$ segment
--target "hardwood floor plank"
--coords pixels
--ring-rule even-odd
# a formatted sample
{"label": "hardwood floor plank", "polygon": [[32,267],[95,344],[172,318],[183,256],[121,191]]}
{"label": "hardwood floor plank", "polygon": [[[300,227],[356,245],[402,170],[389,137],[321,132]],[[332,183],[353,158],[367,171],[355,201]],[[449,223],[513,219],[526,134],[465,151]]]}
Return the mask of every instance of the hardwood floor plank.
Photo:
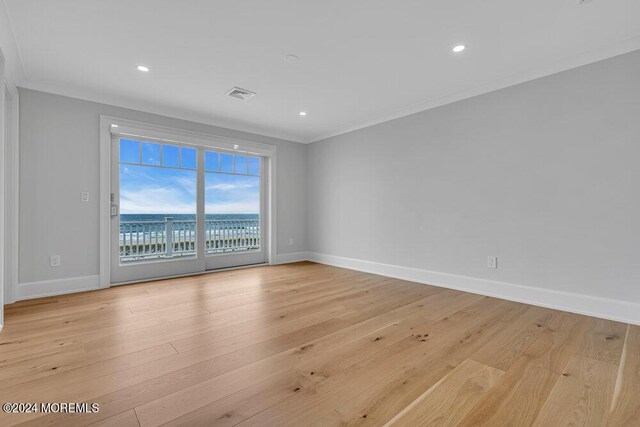
{"label": "hardwood floor plank", "polygon": [[410,363],[430,349],[436,351],[446,344],[435,345],[432,341],[449,343],[453,341],[457,342],[469,336],[470,320],[477,326],[493,312],[506,304],[501,301],[485,298],[473,305],[475,310],[473,315],[462,311],[423,327],[429,334],[429,339],[425,340],[421,337],[410,336],[389,347],[385,348],[310,388],[268,409],[240,424],[241,425],[261,425],[272,423],[283,425],[305,425],[313,422],[342,403],[356,396],[401,369],[405,364]]}
{"label": "hardwood floor plank", "polygon": [[308,383],[304,376],[295,371],[288,371],[280,375],[269,377],[265,380],[253,383],[248,387],[188,413],[164,424],[164,426],[181,426],[188,427],[203,426],[232,426],[300,392]]}
{"label": "hardwood floor plank", "polygon": [[[434,317],[429,307],[441,299],[433,301],[428,299],[412,304],[418,311],[410,316],[397,320],[380,328],[361,335],[356,334],[349,330],[344,331],[348,336],[349,342],[313,356],[307,354],[306,358],[297,362],[295,367],[300,372],[316,382],[328,378],[358,362],[368,357],[374,352],[394,345],[405,338],[412,337],[419,339],[426,339],[425,332],[430,323],[441,320],[441,316]],[[461,298],[455,297],[460,305],[452,304],[449,311],[442,316],[451,315],[480,300],[475,296],[467,295]],[[377,320],[383,316],[372,318],[371,320]],[[368,324],[372,321],[367,321],[360,324]]]}
{"label": "hardwood floor plank", "polygon": [[412,402],[468,358],[488,339],[501,332],[505,324],[521,315],[527,307],[520,304],[504,304],[490,311],[481,305],[472,305],[450,317],[446,321],[456,323],[457,332],[439,333],[437,329],[423,333],[421,337],[415,337],[427,344],[426,348],[394,372],[373,384],[350,399],[346,399],[337,406],[333,414],[340,416],[336,424],[365,424],[382,425],[394,417]]}
{"label": "hardwood floor plank", "polygon": [[587,322],[586,330],[584,339],[579,341],[576,351],[577,352],[587,357],[612,363],[618,366],[621,357],[628,325],[623,323],[603,319],[589,318]]}
{"label": "hardwood floor plank", "polygon": [[134,410],[130,410],[122,413],[97,422],[90,425],[93,427],[139,427],[140,425]]}
{"label": "hardwood floor plank", "polygon": [[540,427],[553,426],[573,426],[577,425],[592,426],[605,426],[607,421],[617,373],[617,364],[599,360],[576,354],[571,357],[563,373],[559,375],[556,383],[535,421],[534,426]]}
{"label": "hardwood floor plank", "polygon": [[[229,373],[225,378],[216,377],[143,406],[136,408],[142,424],[152,425],[169,421],[171,416],[175,416],[177,411],[173,410],[163,413],[161,409],[179,407],[181,411],[189,411],[190,408],[194,410],[222,398],[227,394],[217,395],[205,391],[216,390],[223,393],[233,393],[234,389],[228,385],[224,387],[217,385],[228,376],[229,380],[236,381],[235,377],[249,375],[255,381],[261,381],[265,376],[269,377],[280,372],[286,372],[314,356],[317,358],[335,348],[342,348],[342,343],[339,339],[339,335],[348,330],[348,338],[352,340],[354,336],[352,328],[345,328],[344,330],[305,344],[289,351],[255,363],[251,365]],[[423,309],[425,302],[412,304],[415,310]],[[382,340],[366,342],[376,342],[380,348],[384,348],[386,343]],[[322,378],[322,374],[319,372],[314,378],[306,377],[311,381]],[[308,369],[302,369],[304,376],[311,376]],[[409,336],[410,332],[407,327],[405,336]],[[366,355],[366,352],[360,352],[361,355]],[[380,335],[380,330],[374,332]],[[411,311],[411,307],[407,311]]]}
{"label": "hardwood floor plank", "polygon": [[[482,298],[478,296],[450,291],[430,296],[398,309],[385,313],[322,338],[305,344],[296,349],[274,357],[282,360],[277,364],[286,370],[295,367],[294,374],[307,379],[309,384],[321,381],[337,369],[341,369],[365,358],[372,353],[388,347],[402,339],[411,336],[413,327],[417,328],[424,325],[442,303],[447,300],[455,303],[450,306],[451,313]],[[235,394],[206,405],[182,417],[182,420],[202,420],[205,414],[216,414],[214,423],[225,424],[231,421],[237,423],[259,412],[256,406],[248,402],[261,401],[263,383],[272,382],[276,379],[271,379],[252,385]],[[289,396],[303,390],[306,386],[299,384],[297,392],[293,387],[286,392]],[[271,365],[266,371],[273,372],[276,365]],[[218,418],[226,414],[226,417]]]}
{"label": "hardwood floor plank", "polygon": [[[98,337],[91,336],[85,343],[85,349],[90,350],[109,349],[120,352],[121,354],[146,348],[165,342],[170,342],[210,332],[215,335],[217,331],[226,328],[232,336],[289,321],[299,315],[317,311],[322,311],[331,306],[338,307],[341,301],[353,302],[368,296],[363,290],[347,290],[340,294],[317,298],[311,301],[301,300],[293,303],[289,300],[270,306],[253,307],[247,311],[226,310],[208,314],[197,318],[189,318],[147,328],[134,330],[130,333],[109,335]],[[383,293],[391,293],[395,290],[384,290]],[[393,302],[396,299],[390,297]]]}
{"label": "hardwood floor plank", "polygon": [[100,412],[93,414],[0,414],[0,425],[74,426],[95,425],[279,425],[383,425],[391,420],[398,425],[555,425],[640,425],[640,327],[308,262],[240,269],[182,278],[177,278],[21,302],[5,307],[6,321],[0,337],[0,398],[13,402],[99,402]]}
{"label": "hardwood floor plank", "polygon": [[620,363],[613,397],[610,409],[610,414],[607,426],[640,426],[640,326],[633,325],[629,325],[627,329],[624,346],[623,355]]}
{"label": "hardwood floor plank", "polygon": [[[91,374],[98,372],[103,375],[114,371],[127,369],[136,366],[141,365],[173,355],[177,353],[174,347],[169,342],[161,345],[111,358],[106,354],[99,352],[77,354],[63,354],[52,357],[48,356],[37,361],[31,360],[24,363],[13,364],[4,369],[0,369],[0,373],[4,377],[0,382],[0,392],[5,392],[18,385],[42,379],[49,376],[60,375],[68,372],[67,377],[87,378],[86,374]],[[56,382],[59,378],[52,378],[51,382]]]}
{"label": "hardwood floor plank", "polygon": [[529,425],[533,423],[572,354],[578,339],[583,336],[586,321],[584,317],[567,313],[562,313],[553,318],[527,349],[504,374],[499,381],[461,422],[461,426],[497,425],[507,423],[518,425]]}
{"label": "hardwood floor plank", "polygon": [[100,413],[83,416],[55,416],[42,420],[36,420],[35,425],[56,425],[60,423],[80,425],[86,424],[86,419],[96,420],[119,413],[200,383],[267,358],[273,355],[344,328],[347,324],[336,319],[332,319],[326,322],[285,335],[268,341],[217,357],[212,351],[216,348],[199,348],[187,353],[182,353],[150,363],[142,367],[120,371],[111,375],[99,377],[79,384],[74,381],[63,392],[49,388],[46,391],[46,398],[38,396],[46,401],[50,401],[52,395],[59,396],[66,401],[73,401],[78,399],[89,400],[100,403]]}
{"label": "hardwood floor plank", "polygon": [[545,329],[558,312],[544,308],[531,306],[527,310],[521,317],[508,324],[501,333],[493,339],[489,341],[477,352],[473,356],[474,360],[506,372],[513,364],[531,344]]}
{"label": "hardwood floor plank", "polygon": [[[88,345],[97,335],[99,339],[111,336],[123,337],[125,333],[132,333],[154,328],[160,329],[165,325],[170,325],[174,322],[198,322],[197,317],[206,315],[211,313],[197,306],[190,305],[186,307],[178,306],[173,310],[160,310],[153,316],[149,313],[142,315],[134,315],[128,314],[124,316],[111,314],[108,320],[95,315],[98,319],[92,318],[86,321],[88,325],[68,327],[72,321],[57,330],[52,330],[40,336],[31,336],[19,339],[15,344],[6,345],[6,355],[14,356],[13,359],[25,355],[34,355],[36,351],[41,351],[45,349],[59,349],[61,343],[82,343],[82,349],[88,352],[92,350]],[[74,320],[75,325],[81,320]],[[105,322],[99,323],[102,318]],[[143,347],[139,345],[139,350]]]}
{"label": "hardwood floor plank", "polygon": [[406,425],[451,426],[457,424],[489,389],[494,385],[504,372],[472,360],[467,359],[422,395],[415,400],[394,418],[385,424],[386,426],[397,425]]}

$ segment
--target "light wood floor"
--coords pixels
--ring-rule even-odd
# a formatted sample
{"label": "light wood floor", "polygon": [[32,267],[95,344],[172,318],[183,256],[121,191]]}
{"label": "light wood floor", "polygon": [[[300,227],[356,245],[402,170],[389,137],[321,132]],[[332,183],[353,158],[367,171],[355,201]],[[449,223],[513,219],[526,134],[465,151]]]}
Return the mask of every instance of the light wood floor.
{"label": "light wood floor", "polygon": [[615,426],[640,425],[640,327],[310,263],[245,269],[23,302],[6,307],[6,325],[0,336],[0,402],[98,402],[100,412],[80,415],[0,414],[0,425],[116,425],[120,427],[143,425],[339,425],[343,424],[560,426],[565,425]]}

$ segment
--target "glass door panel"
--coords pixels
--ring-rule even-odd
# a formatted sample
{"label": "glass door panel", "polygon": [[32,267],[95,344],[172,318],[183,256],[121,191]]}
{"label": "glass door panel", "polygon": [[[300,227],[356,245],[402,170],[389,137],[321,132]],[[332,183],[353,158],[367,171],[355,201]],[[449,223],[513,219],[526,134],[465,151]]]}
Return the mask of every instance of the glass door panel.
{"label": "glass door panel", "polygon": [[262,161],[260,157],[211,151],[204,151],[205,185],[205,247],[207,258],[207,269],[211,269],[265,262],[265,252],[262,238],[263,234],[262,204],[263,196],[261,166]]}
{"label": "glass door panel", "polygon": [[[197,215],[198,172],[197,165],[198,150],[193,147],[127,138],[114,138],[112,145],[114,164],[112,172],[112,229],[117,235],[112,239],[115,244],[112,253],[112,282],[129,281],[161,276],[182,274],[204,270],[204,259],[198,260]],[[179,261],[185,261],[161,266],[160,261]]]}

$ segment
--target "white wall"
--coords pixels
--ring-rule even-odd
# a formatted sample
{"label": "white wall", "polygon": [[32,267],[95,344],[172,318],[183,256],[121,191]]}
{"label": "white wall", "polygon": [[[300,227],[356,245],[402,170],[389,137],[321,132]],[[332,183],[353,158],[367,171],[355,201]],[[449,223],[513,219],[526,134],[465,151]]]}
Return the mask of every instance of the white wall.
{"label": "white wall", "polygon": [[[496,281],[542,289],[572,293],[555,295],[560,299],[576,294],[598,297],[594,305],[603,304],[601,297],[640,304],[640,50],[624,55],[311,144],[308,154],[308,248],[318,259],[375,269],[375,264],[350,261],[341,257],[490,280],[490,282],[465,281],[480,292]],[[486,268],[488,255],[499,256],[499,269]]]}
{"label": "white wall", "polygon": [[[278,255],[304,250],[306,243],[306,147],[300,144],[121,108],[20,88],[20,224],[19,281],[21,285],[58,279],[94,276],[99,273],[99,119],[101,114],[189,130],[253,141],[277,146],[277,233]],[[60,253],[63,266],[55,268],[49,267],[49,256]],[[80,194],[83,190],[90,193],[90,203],[80,203]],[[287,244],[290,237],[295,239],[296,245],[292,247]]]}

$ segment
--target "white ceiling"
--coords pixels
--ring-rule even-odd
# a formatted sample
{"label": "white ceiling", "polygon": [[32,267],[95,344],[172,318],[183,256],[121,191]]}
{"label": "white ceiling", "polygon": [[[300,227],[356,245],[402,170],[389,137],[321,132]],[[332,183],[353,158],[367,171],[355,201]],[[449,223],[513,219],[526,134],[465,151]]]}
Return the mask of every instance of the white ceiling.
{"label": "white ceiling", "polygon": [[[5,0],[26,75],[23,86],[160,113],[303,142],[312,141],[628,51],[640,48],[640,0],[594,0],[584,5],[574,0],[218,0]],[[245,102],[224,95],[234,85],[257,92],[255,97]],[[287,65],[282,58],[287,54],[299,55],[300,62]],[[462,42],[468,49],[457,56],[450,49]],[[152,71],[146,74],[135,71],[138,64],[148,65]],[[308,111],[307,117],[299,117],[299,111]]]}

